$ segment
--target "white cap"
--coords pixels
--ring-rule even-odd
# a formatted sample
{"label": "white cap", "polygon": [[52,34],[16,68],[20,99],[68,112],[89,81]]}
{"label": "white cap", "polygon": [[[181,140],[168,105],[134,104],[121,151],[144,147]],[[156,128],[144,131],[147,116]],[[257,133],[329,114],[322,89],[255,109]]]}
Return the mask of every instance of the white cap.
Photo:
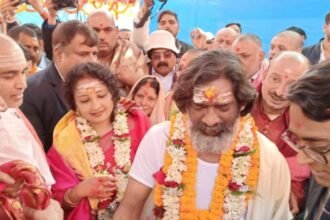
{"label": "white cap", "polygon": [[146,49],[148,53],[151,49],[155,49],[162,48],[171,50],[175,53],[177,54],[179,53],[179,49],[176,46],[175,39],[173,35],[169,32],[164,30],[159,30],[152,32],[149,37],[149,43]]}
{"label": "white cap", "polygon": [[205,32],[206,38],[206,40],[212,40],[214,38],[214,34],[210,32]]}

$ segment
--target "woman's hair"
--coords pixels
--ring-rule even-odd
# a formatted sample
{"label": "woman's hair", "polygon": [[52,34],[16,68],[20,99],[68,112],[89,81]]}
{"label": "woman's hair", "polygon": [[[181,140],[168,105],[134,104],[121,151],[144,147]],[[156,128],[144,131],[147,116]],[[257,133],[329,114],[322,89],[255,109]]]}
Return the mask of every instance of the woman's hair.
{"label": "woman's hair", "polygon": [[[75,110],[76,106],[74,98],[74,89],[79,80],[89,77],[101,81],[108,89],[112,96],[112,100],[114,108],[115,109],[118,102],[120,98],[119,93],[119,89],[117,85],[118,83],[111,71],[100,64],[91,62],[81,63],[76,66],[69,72],[65,82],[65,88],[64,86],[65,93],[65,97],[71,109]],[[114,110],[111,116],[112,121],[114,117]]]}
{"label": "woman's hair", "polygon": [[186,112],[192,103],[194,87],[204,85],[220,78],[228,79],[232,85],[233,91],[232,91],[239,105],[244,107],[240,114],[243,116],[249,113],[253,106],[256,96],[256,92],[247,79],[245,71],[239,59],[231,52],[220,50],[212,50],[204,53],[193,60],[191,62],[186,70],[182,74],[174,89],[173,98],[181,112]]}
{"label": "woman's hair", "polygon": [[146,77],[140,80],[136,86],[135,87],[132,93],[132,97],[133,101],[136,94],[144,85],[148,85],[154,89],[157,96],[158,96],[160,88],[160,87],[159,83],[155,77],[149,76],[151,77]]}

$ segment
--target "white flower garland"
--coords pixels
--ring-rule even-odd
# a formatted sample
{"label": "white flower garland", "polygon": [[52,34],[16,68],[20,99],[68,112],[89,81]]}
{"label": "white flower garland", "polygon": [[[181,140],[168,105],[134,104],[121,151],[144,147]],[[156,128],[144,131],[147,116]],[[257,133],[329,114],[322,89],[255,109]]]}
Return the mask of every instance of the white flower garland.
{"label": "white flower garland", "polygon": [[114,131],[114,135],[113,139],[114,143],[114,156],[116,164],[115,175],[117,182],[117,187],[116,202],[120,202],[123,197],[128,181],[128,171],[130,170],[131,164],[130,156],[131,152],[131,140],[129,132],[128,124],[127,119],[127,114],[124,109],[121,109],[121,107],[118,107],[119,110],[117,114],[113,123]]}
{"label": "white flower garland", "polygon": [[[113,169],[116,180],[117,188],[116,199],[111,203],[120,202],[122,198],[128,182],[128,172],[131,166],[130,156],[131,152],[131,140],[128,125],[127,114],[124,109],[118,106],[118,111],[116,114],[113,124],[114,134],[113,138],[114,152],[114,158],[117,166]],[[86,119],[78,115],[77,114],[76,119],[77,128],[80,132],[90,165],[93,171],[93,175],[96,176],[101,174],[104,175],[108,175],[109,173],[108,169],[111,165],[107,164],[106,168],[104,162],[105,158],[103,151],[99,145],[99,136],[93,127],[91,127]],[[100,167],[105,168],[100,171]]]}
{"label": "white flower garland", "polygon": [[[232,182],[234,182],[241,186],[238,191],[240,192],[238,195],[233,193],[227,188],[225,192],[224,204],[223,207],[225,211],[223,218],[225,220],[239,220],[245,212],[246,208],[246,193],[250,190],[246,185],[247,178],[251,164],[251,160],[252,154],[247,154],[246,156],[234,157],[232,163]],[[240,133],[238,135],[238,142],[235,149],[236,152],[239,152],[240,148],[246,146],[250,146],[248,147],[254,146],[254,137],[252,132],[252,127],[251,120],[248,120],[244,123]]]}
{"label": "white flower garland", "polygon": [[[172,140],[180,140],[183,144],[186,128],[183,119],[183,114],[177,113],[174,125],[174,131],[172,139],[169,142],[166,149],[172,159],[172,163],[168,170],[165,181],[173,181],[177,183],[182,183],[183,180],[182,173],[188,169],[185,163],[186,159],[186,149],[183,147],[178,147]],[[183,194],[183,189],[179,187],[171,188],[173,187],[164,187],[162,196],[163,200],[163,204],[165,212],[164,215],[163,220],[179,220],[180,216],[180,199]]]}
{"label": "white flower garland", "polygon": [[[235,183],[239,185],[239,189],[234,191],[226,188],[224,192],[224,198],[223,211],[224,209],[223,219],[228,220],[237,220],[241,218],[247,208],[246,203],[246,192],[250,191],[246,183],[252,158],[252,152],[256,149],[253,149],[255,139],[253,129],[252,119],[247,119],[243,125],[238,135],[238,140],[234,150],[237,153],[234,153],[232,161],[232,178],[231,182]],[[182,187],[183,181],[183,172],[187,170],[186,160],[187,158],[187,151],[185,148],[184,142],[186,125],[184,124],[183,115],[178,113],[175,120],[173,136],[169,140],[166,149],[172,160],[171,164],[168,169],[165,180],[167,182],[173,181],[180,184],[176,187],[168,187],[164,185],[162,186],[163,192],[162,196],[164,212],[163,217],[164,220],[180,220],[180,199],[184,192]],[[243,153],[244,155],[239,156],[242,152],[242,147],[248,148],[248,152]],[[184,143],[180,145],[175,144],[174,139],[179,143]]]}

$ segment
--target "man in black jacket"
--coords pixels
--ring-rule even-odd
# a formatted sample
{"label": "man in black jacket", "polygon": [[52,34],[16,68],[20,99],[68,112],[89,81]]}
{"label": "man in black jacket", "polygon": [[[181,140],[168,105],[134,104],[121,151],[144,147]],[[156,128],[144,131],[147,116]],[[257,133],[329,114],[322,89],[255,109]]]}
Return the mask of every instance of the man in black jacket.
{"label": "man in black jacket", "polygon": [[329,131],[330,127],[330,102],[329,98],[330,94],[329,86],[330,82],[330,66],[329,62],[323,62],[314,66],[308,71],[292,86],[289,92],[288,97],[291,102],[290,107],[290,119],[289,130],[282,137],[292,148],[298,152],[298,162],[309,166],[313,175],[310,184],[309,190],[306,201],[306,208],[303,220],[325,220],[330,219],[330,135]]}
{"label": "man in black jacket", "polygon": [[323,27],[324,37],[317,43],[308,47],[303,49],[302,53],[307,57],[312,65],[316,64],[322,61],[330,58],[330,12],[326,15],[325,19],[325,23]]}
{"label": "man in black jacket", "polygon": [[53,34],[52,44],[53,50],[53,61],[51,65],[28,79],[28,86],[24,94],[24,100],[21,109],[28,118],[37,132],[43,144],[45,151],[49,149],[52,143],[53,130],[56,124],[69,109],[65,101],[63,93],[63,85],[68,72],[76,65],[82,62],[91,61],[96,61],[97,46],[98,42],[97,34],[88,26],[78,21],[69,21],[58,25]]}

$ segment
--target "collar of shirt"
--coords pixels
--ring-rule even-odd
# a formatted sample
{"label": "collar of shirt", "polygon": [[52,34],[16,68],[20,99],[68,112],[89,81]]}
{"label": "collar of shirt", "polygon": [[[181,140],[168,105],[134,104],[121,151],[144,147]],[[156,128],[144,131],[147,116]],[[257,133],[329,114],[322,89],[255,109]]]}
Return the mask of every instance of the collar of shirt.
{"label": "collar of shirt", "polygon": [[319,62],[320,63],[325,60],[324,44],[324,39],[321,43],[320,50],[321,50]]}
{"label": "collar of shirt", "polygon": [[48,66],[46,60],[45,54],[43,54],[41,58],[40,62],[38,66],[38,68],[43,69],[44,69]]}
{"label": "collar of shirt", "polygon": [[173,70],[165,76],[163,76],[157,73],[154,69],[153,67],[152,69],[152,75],[155,75],[159,80],[161,82],[165,92],[166,93],[171,90],[172,84],[173,84],[173,80],[175,73],[175,68],[173,68]]}
{"label": "collar of shirt", "polygon": [[266,137],[276,144],[281,153],[285,156],[293,156],[297,153],[289,147],[281,138],[282,133],[288,128],[289,117],[288,113],[288,109],[285,110],[283,114],[279,115],[276,119],[271,120],[268,116],[264,111],[262,107],[260,92],[257,99],[257,100],[252,109],[251,114],[253,117],[258,128],[258,131],[265,135]]}
{"label": "collar of shirt", "polygon": [[61,73],[60,72],[56,64],[54,62],[54,65],[59,75],[63,82],[65,82],[65,80]]}
{"label": "collar of shirt", "polygon": [[251,83],[255,82],[259,77],[260,71],[259,69],[249,80]]}

